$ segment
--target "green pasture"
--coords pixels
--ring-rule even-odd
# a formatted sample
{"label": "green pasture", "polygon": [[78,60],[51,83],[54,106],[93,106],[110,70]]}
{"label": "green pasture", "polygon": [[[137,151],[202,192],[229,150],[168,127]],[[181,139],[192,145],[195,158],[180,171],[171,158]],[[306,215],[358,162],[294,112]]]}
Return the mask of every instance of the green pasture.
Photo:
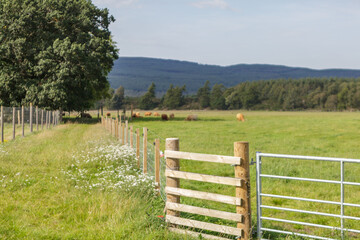
{"label": "green pasture", "polygon": [[[146,117],[135,119],[131,124],[136,128],[149,127],[149,139],[160,138],[162,148],[164,148],[164,140],[168,137],[176,137],[180,139],[180,150],[185,151],[233,156],[233,142],[238,141],[248,141],[250,145],[250,157],[254,159],[256,151],[267,153],[322,156],[360,159],[359,144],[360,122],[360,113],[352,112],[242,112],[245,116],[246,122],[238,122],[235,117],[237,112],[233,111],[174,111],[162,112],[158,113],[175,113],[175,119],[168,121],[161,121],[159,117]],[[299,160],[263,158],[262,173],[267,174],[335,180],[340,180],[340,164]],[[263,192],[275,194],[335,201],[340,201],[340,185],[269,179],[263,178]],[[340,207],[331,205],[295,201],[271,198],[263,198],[263,204],[330,213],[340,214]],[[340,220],[335,218],[270,210],[263,210],[265,216],[301,221],[333,226],[340,226]],[[181,170],[224,176],[234,176],[234,167],[227,165],[203,163],[181,160]],[[264,221],[263,226],[312,234],[317,234],[335,238],[339,237],[339,233],[300,225],[286,224]],[[235,192],[234,188],[215,184],[207,184],[191,181],[181,181],[182,187],[191,189],[225,194],[234,196]],[[360,166],[356,164],[345,164],[345,181],[355,181],[360,182]],[[182,202],[200,206],[209,206],[216,209],[231,211],[235,211],[234,207],[215,203],[183,198]],[[251,168],[251,199],[254,227],[256,222],[256,195],[255,186],[256,168],[254,164]],[[345,186],[345,201],[351,203],[359,203],[360,197],[359,187]],[[360,209],[345,207],[345,214],[360,217]],[[345,227],[360,229],[360,225],[357,221],[345,220]],[[188,114],[198,114],[198,121],[183,121]],[[284,236],[271,234],[266,236],[272,239],[283,239]],[[352,239],[360,236],[349,233],[348,237]],[[197,219],[205,219],[199,216],[188,216]],[[218,219],[207,219],[211,221],[220,223]]]}
{"label": "green pasture", "polygon": [[[94,190],[90,192],[75,188],[71,180],[62,172],[73,164],[72,155],[90,150],[92,141],[117,141],[98,124],[65,124],[52,129],[33,133],[0,146],[0,239],[187,239],[187,237],[167,232],[163,222],[155,216],[163,214],[163,203],[160,198],[146,197],[142,194]],[[250,157],[255,159],[255,151],[274,153],[322,156],[360,159],[359,147],[360,113],[294,112],[242,112],[245,116],[246,122],[238,122],[235,117],[237,111],[157,111],[161,113],[175,113],[175,119],[168,121],[161,121],[159,117],[146,117],[135,119],[129,124],[137,128],[148,127],[149,142],[156,138],[160,138],[162,151],[167,137],[179,137],[181,151],[226,155],[233,156],[233,142],[238,141],[248,141],[250,145]],[[263,173],[299,177],[322,178],[332,180],[340,180],[340,168],[338,164],[284,159],[275,159],[263,158]],[[263,179],[263,192],[268,193],[336,201],[340,201],[340,185],[293,181]],[[223,176],[234,176],[234,166],[196,162],[181,160],[181,170]],[[266,216],[340,227],[340,221],[334,218],[269,210],[263,211]],[[263,203],[269,205],[340,214],[340,208],[335,206],[276,199],[264,198]],[[265,221],[263,226],[330,237],[338,239],[339,233],[300,225],[284,224]],[[235,196],[234,187],[181,180],[181,187],[186,188]],[[182,198],[182,203],[235,212],[235,206],[186,198]],[[346,181],[360,182],[360,167],[355,164],[345,164]],[[256,227],[255,164],[251,168],[251,198],[254,232]],[[359,203],[360,195],[359,187],[347,187],[345,189],[345,201],[351,203]],[[233,226],[234,223],[216,219],[183,213],[184,217]],[[345,214],[360,217],[360,209],[345,207]],[[345,220],[346,227],[360,229],[360,224],[356,221]],[[190,114],[198,114],[198,121],[187,122],[183,119]],[[285,239],[284,235],[273,234],[264,236],[269,239]],[[356,239],[360,236],[349,234],[347,239]],[[98,166],[94,164],[94,172]],[[301,239],[288,237],[286,239]]]}
{"label": "green pasture", "polygon": [[[75,180],[64,173],[73,169],[75,163],[73,157],[77,155],[86,154],[96,142],[115,141],[104,130],[101,125],[89,124],[65,124],[52,129],[39,132],[0,145],[0,239],[155,239],[184,239],[184,237],[175,235],[167,231],[162,220],[157,216],[163,214],[163,204],[159,197],[147,192],[137,192],[111,191],[98,189],[86,190],[76,187]],[[87,173],[80,177],[90,181],[101,166],[102,161],[86,164]]]}

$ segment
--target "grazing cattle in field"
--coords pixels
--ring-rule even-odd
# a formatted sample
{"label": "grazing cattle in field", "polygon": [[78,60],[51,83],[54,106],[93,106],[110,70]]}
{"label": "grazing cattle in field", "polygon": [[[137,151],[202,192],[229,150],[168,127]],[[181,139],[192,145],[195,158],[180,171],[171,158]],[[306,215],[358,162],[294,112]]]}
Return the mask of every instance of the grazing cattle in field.
{"label": "grazing cattle in field", "polygon": [[111,115],[111,113],[107,113],[106,116],[110,117]]}
{"label": "grazing cattle in field", "polygon": [[81,113],[80,116],[82,118],[92,118],[92,116],[88,113]]}
{"label": "grazing cattle in field", "polygon": [[151,116],[153,114],[150,112],[145,112],[145,116]]}
{"label": "grazing cattle in field", "polygon": [[168,119],[168,115],[166,114],[162,114],[161,117],[161,119],[167,121]]}
{"label": "grazing cattle in field", "polygon": [[140,112],[136,112],[135,115],[136,117],[140,117]]}
{"label": "grazing cattle in field", "polygon": [[174,119],[175,115],[173,113],[171,114],[170,115],[170,119]]}
{"label": "grazing cattle in field", "polygon": [[198,120],[198,119],[197,115],[188,115],[186,119],[184,120],[189,121],[194,121]]}
{"label": "grazing cattle in field", "polygon": [[157,111],[156,113],[155,111],[154,116],[160,116],[160,115]]}
{"label": "grazing cattle in field", "polygon": [[236,116],[237,120],[240,121],[244,122],[245,120],[244,115],[240,113],[239,112]]}

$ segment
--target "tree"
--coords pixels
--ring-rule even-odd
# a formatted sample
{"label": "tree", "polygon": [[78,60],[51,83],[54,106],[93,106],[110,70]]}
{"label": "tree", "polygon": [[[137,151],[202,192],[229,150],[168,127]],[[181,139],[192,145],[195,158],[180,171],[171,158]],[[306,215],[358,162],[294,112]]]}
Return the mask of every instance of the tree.
{"label": "tree", "polygon": [[224,95],[225,87],[221,84],[215,84],[212,89],[210,96],[210,104],[211,108],[216,109],[222,110],[226,109],[225,99]]}
{"label": "tree", "polygon": [[106,77],[112,67],[114,59],[118,58],[117,50],[110,34],[109,27],[110,23],[115,21],[106,9],[99,9],[87,0],[0,0],[0,86],[0,104],[13,105],[25,104],[30,102],[41,107],[49,106],[53,109],[58,109],[82,111],[91,107],[95,101],[103,98],[107,93],[109,85]]}
{"label": "tree", "polygon": [[155,91],[156,87],[154,83],[152,83],[149,87],[147,92],[141,97],[140,102],[140,106],[139,104],[140,109],[148,110],[150,109],[154,109],[156,106],[156,98]]}
{"label": "tree", "polygon": [[197,97],[201,107],[204,108],[206,108],[210,106],[210,86],[209,88],[210,82],[208,81],[206,81],[203,87],[199,88],[197,93]]}
{"label": "tree", "polygon": [[177,86],[175,87],[171,84],[165,95],[163,99],[163,106],[169,109],[176,109],[183,105],[184,101],[184,97],[183,94],[186,89],[186,87],[185,85],[181,87]]}
{"label": "tree", "polygon": [[114,109],[121,109],[124,103],[125,94],[124,93],[124,88],[123,86],[119,86],[121,87],[117,88],[111,100],[111,108]]}

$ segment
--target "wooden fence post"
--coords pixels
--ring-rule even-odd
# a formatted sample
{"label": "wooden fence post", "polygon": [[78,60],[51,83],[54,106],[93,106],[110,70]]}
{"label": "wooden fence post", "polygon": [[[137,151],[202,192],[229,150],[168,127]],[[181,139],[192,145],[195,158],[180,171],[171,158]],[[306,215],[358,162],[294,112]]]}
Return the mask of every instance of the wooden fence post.
{"label": "wooden fence post", "polygon": [[121,144],[124,145],[125,143],[125,125],[123,124],[121,124]]}
{"label": "wooden fence post", "polygon": [[156,189],[159,189],[160,191],[160,139],[155,139],[155,179]]}
{"label": "wooden fence post", "polygon": [[117,140],[121,142],[121,121],[119,121],[118,124],[118,139]]}
{"label": "wooden fence post", "polygon": [[13,125],[13,140],[15,140],[15,133],[16,129],[15,131],[16,127],[16,109],[17,108],[13,107],[13,117],[12,121]]}
{"label": "wooden fence post", "polygon": [[21,126],[21,117],[20,114],[21,116],[20,110],[17,110],[18,116],[18,126]]}
{"label": "wooden fence post", "polygon": [[236,206],[236,213],[243,215],[243,221],[237,223],[237,228],[242,228],[244,234],[243,239],[251,239],[251,217],[250,194],[250,182],[249,159],[249,142],[234,142],[234,157],[241,157],[241,165],[235,165],[235,178],[240,178],[242,181],[241,187],[236,187],[236,197],[242,199],[242,206]]}
{"label": "wooden fence post", "polygon": [[41,112],[41,130],[43,130],[44,124],[44,109],[42,109]]}
{"label": "wooden fence post", "polygon": [[0,114],[1,122],[1,143],[5,142],[4,141],[4,117],[3,106],[1,106]]}
{"label": "wooden fence post", "polygon": [[129,142],[129,138],[128,140],[129,135],[128,122],[128,120],[126,120],[125,123],[125,143],[128,144]]}
{"label": "wooden fence post", "polygon": [[140,169],[140,135],[139,128],[137,128],[136,131],[136,156],[138,160],[138,166]]}
{"label": "wooden fence post", "polygon": [[118,118],[116,118],[115,123],[115,138],[118,139]]}
{"label": "wooden fence post", "polygon": [[147,172],[147,129],[145,126],[143,129],[143,169],[144,173]]}
{"label": "wooden fence post", "polygon": [[130,145],[132,149],[133,147],[133,126],[130,126]]}
{"label": "wooden fence post", "polygon": [[25,135],[24,120],[24,106],[22,106],[22,137],[26,136]]}
{"label": "wooden fence post", "polygon": [[29,117],[30,119],[29,118],[30,131],[32,134],[33,130],[33,113],[32,109],[33,111],[32,103],[30,103],[29,111],[30,111]]}
{"label": "wooden fence post", "polygon": [[110,122],[110,132],[112,136],[113,133],[113,120],[111,117]]}
{"label": "wooden fence post", "polygon": [[[166,150],[179,151],[179,139],[177,138],[167,138],[166,140],[166,144],[165,148]],[[179,159],[171,158],[166,158],[166,168],[172,170],[180,170],[180,168]],[[178,178],[166,177],[166,186],[168,187],[179,188],[180,186],[180,181]],[[173,195],[168,193],[167,196],[167,202],[176,203],[180,203],[180,196]],[[180,212],[172,210],[167,210],[167,215],[178,216],[176,217],[180,216]]]}
{"label": "wooden fence post", "polygon": [[38,120],[39,120],[38,113],[38,106],[36,106],[36,131],[39,131],[39,127]]}

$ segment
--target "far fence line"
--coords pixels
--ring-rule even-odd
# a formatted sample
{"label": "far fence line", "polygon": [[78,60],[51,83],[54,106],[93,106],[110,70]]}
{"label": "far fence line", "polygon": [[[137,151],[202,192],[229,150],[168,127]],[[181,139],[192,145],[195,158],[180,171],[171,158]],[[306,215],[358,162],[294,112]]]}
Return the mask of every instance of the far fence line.
{"label": "far fence line", "polygon": [[[148,130],[145,126],[143,129],[143,141],[140,141],[140,132],[138,128],[134,131],[133,126],[128,126],[128,120],[122,121],[119,115],[115,118],[101,117],[101,123],[107,131],[124,145],[128,145],[136,150],[136,156],[138,160],[138,167],[143,170],[143,173],[155,176],[155,184],[166,204],[167,213],[166,222],[170,224],[169,230],[193,236],[197,236],[201,234],[202,237],[213,239],[230,239],[221,237],[235,236],[239,239],[251,239],[251,233],[250,181],[249,160],[249,142],[234,142],[234,156],[225,156],[183,152],[179,152],[179,139],[175,138],[166,138],[165,156],[166,160],[160,157],[160,139],[155,139],[155,147],[150,155],[149,150],[152,145],[148,143],[147,138]],[[180,159],[210,162],[224,164],[230,164],[234,167],[235,175],[233,178],[180,171]],[[182,179],[226,185],[235,186],[235,196],[231,196],[180,188],[180,181]],[[228,212],[216,210],[204,207],[197,207],[180,203],[180,197],[188,197],[192,198],[218,202],[235,206],[234,212]],[[218,218],[236,222],[236,227],[222,225],[180,217],[180,212]],[[221,236],[216,236],[202,233],[205,231],[219,232]],[[150,157],[154,155],[154,162],[149,162]],[[189,229],[198,229],[195,231],[189,231]]]}
{"label": "far fence line", "polygon": [[20,134],[23,138],[26,133],[25,129],[28,125],[28,130],[31,134],[33,132],[35,126],[35,131],[43,130],[44,128],[48,129],[59,124],[59,119],[60,115],[59,111],[49,111],[44,109],[40,109],[36,106],[35,108],[31,103],[29,107],[20,106],[22,107],[7,107],[1,106],[0,113],[0,119],[1,133],[0,142],[3,143],[11,138],[13,140],[15,140],[16,136]]}

